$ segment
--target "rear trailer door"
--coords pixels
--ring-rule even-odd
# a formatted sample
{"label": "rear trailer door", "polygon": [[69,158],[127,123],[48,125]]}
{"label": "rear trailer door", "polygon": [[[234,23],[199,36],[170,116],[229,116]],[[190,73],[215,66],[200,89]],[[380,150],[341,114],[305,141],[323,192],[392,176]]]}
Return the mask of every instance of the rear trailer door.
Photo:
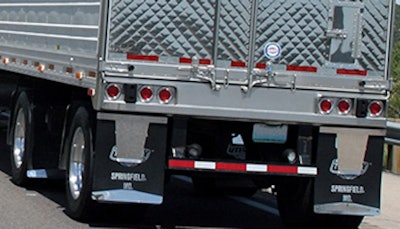
{"label": "rear trailer door", "polygon": [[327,90],[385,94],[390,85],[387,81],[387,70],[391,17],[392,1],[354,1],[338,0],[304,1],[291,0],[283,1],[266,0],[260,1],[217,0],[199,1],[146,1],[140,0],[128,1],[110,0],[105,54],[106,62],[103,70],[110,73],[117,72],[128,77],[191,81],[210,84],[212,89],[217,90],[223,86],[240,85],[244,93],[256,87],[273,87],[293,89],[306,89]]}

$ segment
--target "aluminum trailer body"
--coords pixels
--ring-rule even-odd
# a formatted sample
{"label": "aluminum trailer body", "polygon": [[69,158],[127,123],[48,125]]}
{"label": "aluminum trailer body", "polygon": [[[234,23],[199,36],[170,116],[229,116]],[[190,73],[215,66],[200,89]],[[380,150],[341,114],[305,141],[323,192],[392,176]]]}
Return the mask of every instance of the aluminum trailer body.
{"label": "aluminum trailer body", "polygon": [[[299,223],[310,223],[317,218],[323,222],[343,220],[343,225],[359,223],[363,216],[380,214],[380,174],[389,94],[392,86],[389,73],[394,2],[390,0],[372,1],[325,0],[321,1],[269,0],[225,1],[221,0],[193,1],[91,0],[57,1],[35,0],[1,1],[0,6],[0,68],[5,79],[17,78],[18,83],[11,99],[11,118],[8,138],[12,148],[13,181],[20,185],[30,178],[46,177],[52,175],[50,167],[68,171],[67,196],[71,215],[79,219],[93,202],[162,204],[165,172],[181,172],[191,175],[197,189],[205,191],[203,184],[220,186],[218,177],[240,174],[257,188],[276,184],[281,214],[289,226]],[[52,155],[44,164],[41,145],[48,135],[56,139]],[[312,207],[294,207],[305,198],[294,198],[299,193],[305,193]],[[305,214],[308,221],[294,217],[293,212]]]}

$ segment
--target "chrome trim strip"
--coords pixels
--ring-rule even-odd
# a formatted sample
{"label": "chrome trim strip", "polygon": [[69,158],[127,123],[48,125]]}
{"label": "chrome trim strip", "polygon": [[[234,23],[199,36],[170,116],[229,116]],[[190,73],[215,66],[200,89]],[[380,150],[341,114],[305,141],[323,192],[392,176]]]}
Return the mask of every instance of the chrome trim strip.
{"label": "chrome trim strip", "polygon": [[68,3],[6,3],[0,4],[0,7],[12,7],[31,6],[40,7],[45,6],[55,6],[59,7],[64,6],[100,6],[100,2],[94,2],[90,3],[86,2],[72,2]]}
{"label": "chrome trim strip", "polygon": [[64,35],[50,34],[31,32],[20,32],[16,31],[0,30],[0,33],[7,34],[21,35],[28,36],[44,37],[53,38],[65,39],[76,40],[93,41],[97,41],[98,38],[96,37],[92,37],[74,36]]}
{"label": "chrome trim strip", "polygon": [[163,196],[138,191],[134,190],[120,190],[116,189],[118,190],[114,190],[94,191],[92,193],[92,199],[101,202],[124,203],[131,203],[152,204],[162,204],[163,200]]}
{"label": "chrome trim strip", "polygon": [[347,215],[368,216],[375,216],[380,215],[380,209],[360,204],[354,203],[339,202],[337,203],[330,203],[326,204],[314,205],[314,211],[315,213],[324,214],[332,214]]}

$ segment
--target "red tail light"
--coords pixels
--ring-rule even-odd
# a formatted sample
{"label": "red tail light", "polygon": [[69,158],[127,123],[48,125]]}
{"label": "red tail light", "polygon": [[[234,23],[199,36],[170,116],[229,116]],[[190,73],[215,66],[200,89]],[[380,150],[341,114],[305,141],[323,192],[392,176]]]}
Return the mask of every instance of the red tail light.
{"label": "red tail light", "polygon": [[167,88],[161,88],[158,93],[159,100],[163,103],[169,103],[171,100],[173,95],[171,89]]}
{"label": "red tail light", "polygon": [[319,109],[322,114],[326,114],[330,113],[333,109],[333,102],[329,99],[323,98],[325,99],[321,99],[319,103]]}
{"label": "red tail light", "polygon": [[109,98],[114,99],[118,98],[120,96],[121,92],[120,87],[118,85],[114,84],[111,84],[107,86],[106,91]]}
{"label": "red tail light", "polygon": [[142,87],[140,90],[140,96],[142,101],[146,102],[150,101],[153,97],[153,91],[151,87]]}
{"label": "red tail light", "polygon": [[350,111],[352,107],[352,104],[350,100],[346,99],[343,99],[339,101],[337,105],[339,113],[342,114],[348,114]]}
{"label": "red tail light", "polygon": [[371,116],[380,116],[382,114],[383,110],[383,103],[380,101],[373,101],[369,104],[368,111]]}

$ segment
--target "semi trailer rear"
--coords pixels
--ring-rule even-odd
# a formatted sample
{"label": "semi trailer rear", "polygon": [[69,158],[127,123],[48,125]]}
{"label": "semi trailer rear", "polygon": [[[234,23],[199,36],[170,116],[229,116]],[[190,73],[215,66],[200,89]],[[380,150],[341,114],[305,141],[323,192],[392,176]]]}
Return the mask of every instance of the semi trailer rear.
{"label": "semi trailer rear", "polygon": [[68,213],[77,220],[87,217],[94,203],[128,203],[142,205],[162,203],[165,177],[175,173],[191,176],[196,189],[203,192],[228,191],[249,195],[259,188],[275,187],[281,217],[288,227],[315,225],[333,225],[356,228],[364,216],[378,215],[380,211],[380,189],[382,157],[388,101],[391,85],[389,75],[392,25],[394,2],[390,0],[372,1],[352,1],[348,0],[296,1],[251,0],[239,1],[209,0],[190,1],[94,0],[1,0],[0,5],[0,62],[3,101],[11,107],[7,139],[11,147],[12,181],[18,185],[24,185],[36,178],[66,177]]}

